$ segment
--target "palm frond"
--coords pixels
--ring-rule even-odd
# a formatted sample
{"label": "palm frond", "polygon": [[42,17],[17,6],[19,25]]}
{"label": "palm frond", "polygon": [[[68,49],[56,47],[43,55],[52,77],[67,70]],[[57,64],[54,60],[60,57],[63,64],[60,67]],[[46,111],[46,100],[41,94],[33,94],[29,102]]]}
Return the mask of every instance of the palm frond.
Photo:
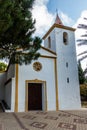
{"label": "palm frond", "polygon": [[79,43],[78,46],[85,45],[87,45],[87,43],[85,42],[81,42],[83,43]]}
{"label": "palm frond", "polygon": [[87,67],[84,71],[84,75],[85,74],[87,73]]}
{"label": "palm frond", "polygon": [[87,40],[85,39],[79,39],[76,41],[80,43],[76,44],[79,46],[83,45],[87,45]]}
{"label": "palm frond", "polygon": [[77,55],[80,56],[84,54],[87,54],[87,51],[85,51]]}
{"label": "palm frond", "polygon": [[[87,23],[87,18],[86,17],[83,18],[85,22],[85,23],[80,24],[77,26],[78,29],[83,29],[85,31],[85,33],[81,34],[81,38],[80,38],[77,40],[77,44],[78,46],[86,45],[87,46],[87,24],[86,23]],[[79,61],[81,61],[87,58],[87,48],[86,51],[83,51],[82,53],[78,54],[78,57],[80,58]],[[79,57],[79,56],[81,56]],[[81,30],[80,31],[81,31]],[[80,57],[81,57],[81,58]]]}
{"label": "palm frond", "polygon": [[87,43],[87,39],[78,39],[77,42],[86,41]]}
{"label": "palm frond", "polygon": [[84,17],[85,20],[87,20],[87,18]]}
{"label": "palm frond", "polygon": [[86,29],[87,29],[87,25],[83,24],[79,24],[77,27],[77,28]]}
{"label": "palm frond", "polygon": [[87,34],[83,34],[85,35],[81,35],[81,37],[87,37]]}
{"label": "palm frond", "polygon": [[78,60],[81,61],[87,58],[87,55],[83,56],[81,56],[83,57]]}

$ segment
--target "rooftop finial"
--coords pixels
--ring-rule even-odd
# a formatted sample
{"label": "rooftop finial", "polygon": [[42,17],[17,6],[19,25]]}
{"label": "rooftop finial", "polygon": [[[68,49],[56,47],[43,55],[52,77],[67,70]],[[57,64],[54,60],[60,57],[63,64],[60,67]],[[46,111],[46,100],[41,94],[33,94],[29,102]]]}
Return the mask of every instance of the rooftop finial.
{"label": "rooftop finial", "polygon": [[58,9],[56,7],[56,16],[58,13]]}
{"label": "rooftop finial", "polygon": [[56,16],[55,23],[58,24],[64,25],[63,24],[61,20],[58,15],[58,9],[56,9]]}

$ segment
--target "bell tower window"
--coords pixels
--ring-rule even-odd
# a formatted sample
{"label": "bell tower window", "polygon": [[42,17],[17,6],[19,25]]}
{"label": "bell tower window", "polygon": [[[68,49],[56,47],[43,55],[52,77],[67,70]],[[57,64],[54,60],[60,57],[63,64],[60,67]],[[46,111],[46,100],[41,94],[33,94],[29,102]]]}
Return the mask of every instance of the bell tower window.
{"label": "bell tower window", "polygon": [[49,35],[48,40],[48,48],[51,48],[51,37]]}
{"label": "bell tower window", "polygon": [[67,83],[69,83],[69,76],[67,79]]}
{"label": "bell tower window", "polygon": [[67,32],[63,32],[63,42],[66,46],[68,43],[68,36]]}

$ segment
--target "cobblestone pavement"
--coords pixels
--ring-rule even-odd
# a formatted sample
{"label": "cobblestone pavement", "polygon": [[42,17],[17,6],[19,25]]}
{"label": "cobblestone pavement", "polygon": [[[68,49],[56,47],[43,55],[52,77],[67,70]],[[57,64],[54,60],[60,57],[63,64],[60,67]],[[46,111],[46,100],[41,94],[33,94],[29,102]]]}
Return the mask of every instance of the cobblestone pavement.
{"label": "cobblestone pavement", "polygon": [[53,111],[47,112],[37,111],[33,111],[22,113],[2,113],[1,111],[0,116],[0,130],[87,130],[87,110],[80,110],[76,111],[56,111],[58,112]]}

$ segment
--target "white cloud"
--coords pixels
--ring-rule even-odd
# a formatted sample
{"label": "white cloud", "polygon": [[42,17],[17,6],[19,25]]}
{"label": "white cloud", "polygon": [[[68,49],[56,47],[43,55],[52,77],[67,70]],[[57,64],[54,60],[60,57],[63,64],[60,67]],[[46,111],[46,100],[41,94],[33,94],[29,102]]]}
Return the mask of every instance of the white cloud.
{"label": "white cloud", "polygon": [[35,35],[41,36],[42,37],[50,27],[52,24],[54,20],[54,15],[52,15],[52,14],[48,12],[46,5],[48,1],[49,0],[38,0],[40,1],[36,0],[33,8],[32,15],[33,13],[33,18],[36,19],[36,25],[35,23],[36,30]]}
{"label": "white cloud", "polygon": [[35,3],[37,5],[41,6],[42,5],[46,5],[47,4],[49,0],[36,0]]}
{"label": "white cloud", "polygon": [[60,17],[63,22],[64,25],[68,26],[72,26],[74,23],[74,21],[66,14],[61,11],[59,11]]}

